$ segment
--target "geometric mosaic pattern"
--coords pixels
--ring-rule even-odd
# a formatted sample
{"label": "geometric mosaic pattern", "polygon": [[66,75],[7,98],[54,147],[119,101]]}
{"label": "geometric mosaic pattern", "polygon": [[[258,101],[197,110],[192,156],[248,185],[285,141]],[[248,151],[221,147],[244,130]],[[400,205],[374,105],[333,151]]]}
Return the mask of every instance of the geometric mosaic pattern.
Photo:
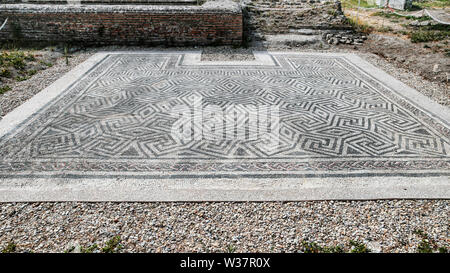
{"label": "geometric mosaic pattern", "polygon": [[[52,171],[91,173],[104,171],[120,173],[135,172],[148,174],[166,172],[171,175],[186,173],[204,172],[213,174],[242,172],[256,175],[271,172],[284,174],[314,171],[322,172],[363,170],[432,171],[450,169],[450,133],[446,123],[432,118],[409,102],[399,98],[390,90],[343,57],[295,55],[274,56],[276,66],[181,66],[182,54],[110,54],[57,98],[11,133],[0,139],[0,175],[11,175],[23,173],[36,174]],[[171,136],[171,128],[176,119],[169,114],[174,106],[189,103],[193,94],[201,94],[204,105],[217,105],[224,109],[230,105],[279,105],[280,123],[280,146],[276,151],[268,152],[262,149],[262,140],[223,140],[219,141],[193,140],[187,143],[177,143]]]}

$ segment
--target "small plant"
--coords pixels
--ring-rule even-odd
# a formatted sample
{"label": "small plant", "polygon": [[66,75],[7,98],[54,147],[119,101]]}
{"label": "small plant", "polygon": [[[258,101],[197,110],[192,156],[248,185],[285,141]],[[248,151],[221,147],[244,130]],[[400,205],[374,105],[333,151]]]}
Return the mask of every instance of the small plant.
{"label": "small plant", "polygon": [[415,31],[411,32],[409,36],[410,36],[411,42],[416,43],[424,42],[439,41],[445,39],[449,37],[450,32],[433,31],[429,31],[419,30],[420,31]]}
{"label": "small plant", "polygon": [[25,60],[31,62],[35,61],[36,59],[34,55],[30,54],[26,54],[25,56]]}
{"label": "small plant", "polygon": [[120,236],[116,236],[106,242],[104,246],[105,247],[100,248],[98,244],[94,244],[87,246],[72,246],[63,252],[67,253],[71,253],[75,252],[84,253],[115,253],[122,249],[122,245],[120,245],[121,240]]}
{"label": "small plant", "polygon": [[302,251],[305,253],[319,253],[323,250],[322,249],[317,243],[304,241],[303,243],[302,241]]}
{"label": "small plant", "polygon": [[352,240],[349,241],[349,242],[351,246],[351,253],[370,253],[371,251],[366,245],[360,242]]}
{"label": "small plant", "polygon": [[77,247],[74,246],[72,246],[70,247],[63,252],[65,253],[72,253],[75,249]]}
{"label": "small plant", "polygon": [[27,80],[30,78],[27,76],[18,76],[14,79],[17,79],[15,80],[19,82]]}
{"label": "small plant", "polygon": [[33,69],[26,71],[21,71],[17,72],[21,75],[15,77],[16,81],[23,81],[27,80],[32,76],[37,73],[37,71]]}
{"label": "small plant", "polygon": [[29,53],[25,53],[22,51],[10,51],[12,52],[3,51],[0,55],[0,67],[5,68],[10,67],[14,67],[15,69],[22,70],[26,67],[26,61],[31,62],[35,61],[35,56]]}
{"label": "small plant", "polygon": [[3,249],[2,249],[1,253],[12,253],[16,252],[17,247],[15,243],[11,242]]}
{"label": "small plant", "polygon": [[438,250],[439,253],[449,253],[448,249],[445,247],[439,247]]}
{"label": "small plant", "polygon": [[433,249],[430,244],[428,240],[427,239],[423,239],[419,244],[417,248],[417,252],[420,253],[433,253]]}
{"label": "small plant", "polygon": [[37,72],[37,70],[33,69],[29,70],[25,73],[29,76],[32,76],[36,74]]}
{"label": "small plant", "polygon": [[47,66],[47,67],[51,67],[54,65],[50,62],[40,61],[41,64]]}
{"label": "small plant", "polygon": [[115,236],[110,240],[106,242],[106,246],[101,249],[101,252],[104,253],[114,253],[119,251],[122,247],[120,244],[121,239],[120,236]]}
{"label": "small plant", "polygon": [[323,249],[323,253],[343,253],[345,252],[343,248],[344,247],[342,247],[338,245],[339,246],[325,247]]}
{"label": "small plant", "polygon": [[368,34],[369,33],[371,33],[374,29],[373,27],[364,22],[359,21],[358,19],[352,18],[348,18],[348,22],[356,31]]}
{"label": "small plant", "polygon": [[377,29],[378,31],[384,33],[388,32],[392,32],[393,30],[392,28],[388,26],[383,26],[385,27],[381,27]]}
{"label": "small plant", "polygon": [[81,247],[81,253],[93,253],[97,250],[99,249],[97,244],[93,244],[93,245],[86,247],[88,248]]}
{"label": "small plant", "polygon": [[99,250],[99,248],[97,244],[94,244],[87,247],[81,246],[72,246],[64,251],[64,253],[71,253],[75,252],[84,253],[93,253],[98,250]]}
{"label": "small plant", "polygon": [[228,254],[229,253],[233,253],[237,250],[236,249],[233,245],[229,244],[231,245],[228,245],[226,250]]}
{"label": "small plant", "polygon": [[428,16],[414,17],[416,16],[402,16],[398,14],[390,12],[380,11],[374,13],[372,13],[371,16],[375,16],[387,18],[399,18],[397,19],[403,18],[408,20],[412,20],[425,21],[431,20],[432,19]]}
{"label": "small plant", "polygon": [[26,59],[26,55],[22,52],[17,52],[17,53],[9,55],[9,65],[10,65],[19,70],[20,70],[24,69],[26,65],[25,61]]}
{"label": "small plant", "polygon": [[416,251],[419,253],[433,253],[437,252],[442,253],[448,253],[448,249],[446,247],[442,246],[438,246],[436,242],[425,233],[424,231],[420,230],[415,230],[414,233],[421,238],[421,241],[417,247]]}
{"label": "small plant", "polygon": [[1,68],[0,71],[0,77],[4,77],[7,78],[11,77],[11,72],[6,68]]}
{"label": "small plant", "polygon": [[0,86],[0,94],[3,94],[12,89],[11,88],[11,87],[7,85],[3,85],[5,86]]}

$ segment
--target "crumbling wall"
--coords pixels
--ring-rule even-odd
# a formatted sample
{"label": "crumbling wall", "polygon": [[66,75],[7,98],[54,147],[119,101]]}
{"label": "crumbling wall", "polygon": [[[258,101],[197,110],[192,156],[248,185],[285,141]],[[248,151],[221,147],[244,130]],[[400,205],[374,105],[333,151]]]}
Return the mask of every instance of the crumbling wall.
{"label": "crumbling wall", "polygon": [[245,36],[250,39],[254,38],[258,38],[266,34],[277,34],[288,33],[293,30],[306,29],[326,30],[335,29],[349,29],[350,27],[342,11],[340,1],[296,0],[234,0],[242,3],[243,8],[244,22],[244,28]]}
{"label": "crumbling wall", "polygon": [[86,45],[109,45],[113,44],[136,45],[155,45],[159,44],[170,45],[238,45],[242,43],[242,12],[238,4],[230,1],[221,0],[207,3],[201,6],[195,6],[128,5],[70,5],[14,4],[0,5],[0,22],[8,17],[8,23],[0,33],[0,41],[20,40],[27,42],[61,42],[78,43]]}

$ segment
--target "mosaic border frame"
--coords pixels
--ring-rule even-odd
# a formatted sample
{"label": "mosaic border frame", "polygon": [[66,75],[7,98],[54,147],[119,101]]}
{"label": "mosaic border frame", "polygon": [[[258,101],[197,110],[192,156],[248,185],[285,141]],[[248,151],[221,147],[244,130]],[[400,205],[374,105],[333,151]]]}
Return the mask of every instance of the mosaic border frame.
{"label": "mosaic border frame", "polygon": [[[326,171],[318,173],[314,165],[308,166],[309,171],[298,173],[293,172],[287,175],[265,174],[261,176],[268,179],[283,180],[295,189],[294,194],[282,194],[276,197],[284,187],[276,188],[264,181],[255,180],[257,176],[249,176],[244,173],[210,175],[203,172],[190,176],[168,174],[166,170],[162,170],[154,175],[143,175],[136,172],[122,174],[112,177],[107,175],[93,176],[80,173],[58,174],[47,173],[44,168],[39,176],[34,171],[13,176],[3,175],[0,179],[0,202],[9,200],[22,201],[169,201],[243,201],[347,199],[351,195],[353,199],[406,198],[450,198],[449,168],[450,164],[449,160],[432,161],[428,160],[417,160],[412,165],[410,161],[400,160],[396,163],[379,160],[374,160],[374,171],[367,173],[367,166],[358,166],[358,162],[342,162],[336,166],[352,167],[352,174],[338,169],[333,173]],[[95,66],[108,54],[178,54],[183,53],[198,57],[201,52],[177,51],[151,51],[149,52],[104,52],[96,54],[28,101],[7,115],[0,123],[0,137],[14,130],[20,123],[34,116],[36,112],[58,96]],[[337,57],[344,57],[363,72],[376,79],[379,84],[397,93],[398,99],[407,100],[405,104],[411,104],[418,108],[419,114],[443,127],[443,133],[448,134],[448,124],[450,113],[448,109],[436,103],[353,54],[329,53],[313,53],[269,52],[273,55],[315,55]],[[178,194],[167,194],[167,190],[160,192],[160,198],[151,193],[144,197],[134,198],[112,197],[120,183],[107,186],[112,190],[105,190],[110,194],[105,194],[100,197],[89,188],[99,189],[100,184],[92,185],[99,179],[124,181],[120,188],[133,191],[133,183],[138,183],[140,187],[151,187],[153,192],[158,188],[170,188],[181,180],[188,180],[188,192],[197,192],[197,197],[184,193],[184,199],[177,198]],[[233,197],[225,197],[227,192],[233,191],[240,192],[237,188],[226,189],[237,181],[252,184],[254,189],[244,198],[239,193]],[[82,190],[84,194],[77,193],[71,196],[49,197],[54,193],[60,191],[62,185],[72,191]],[[404,164],[409,171],[399,172],[393,168],[391,172],[385,172],[388,165]],[[206,185],[205,192],[210,192],[209,196],[198,195],[198,189],[194,188],[196,182]],[[358,196],[358,190],[384,188],[382,193],[376,191]],[[208,188],[222,183],[214,181],[226,181],[221,190],[211,192]],[[339,190],[339,183],[343,183],[348,192],[335,195]],[[37,192],[43,189],[50,195],[38,197]],[[16,191],[24,192],[24,197],[12,197]],[[305,195],[309,188],[314,188],[317,193]],[[74,166],[82,163],[75,160],[67,163]],[[363,177],[365,182],[360,185],[355,179]],[[403,184],[402,192],[391,191]],[[183,65],[192,66],[199,65],[198,60],[195,64],[183,63]],[[235,65],[235,63],[220,62],[220,65]],[[64,164],[64,162],[46,162],[50,164]],[[329,185],[323,186],[323,181],[328,181]],[[272,197],[267,197],[268,187]],[[382,166],[384,170],[379,170],[375,166]],[[419,170],[418,166],[428,166]],[[99,192],[106,192],[103,187]],[[45,180],[44,184],[37,182]],[[101,174],[103,170],[96,170]],[[409,181],[416,180],[416,184]],[[261,65],[270,65],[269,62]],[[107,165],[112,162],[103,162]],[[19,180],[21,186],[17,187]],[[188,166],[187,170],[193,171]],[[395,186],[392,181],[397,181]]]}

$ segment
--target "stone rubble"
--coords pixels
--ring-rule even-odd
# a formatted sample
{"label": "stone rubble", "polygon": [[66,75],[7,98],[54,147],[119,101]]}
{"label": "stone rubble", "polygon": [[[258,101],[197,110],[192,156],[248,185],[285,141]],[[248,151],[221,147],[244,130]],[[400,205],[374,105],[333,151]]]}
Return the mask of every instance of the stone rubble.
{"label": "stone rubble", "polygon": [[341,32],[343,31],[338,32],[334,32],[328,31],[330,32],[324,32],[322,36],[324,41],[329,44],[332,45],[344,44],[351,45],[359,45],[363,44],[364,41],[367,40],[367,36],[363,34],[351,31]]}

